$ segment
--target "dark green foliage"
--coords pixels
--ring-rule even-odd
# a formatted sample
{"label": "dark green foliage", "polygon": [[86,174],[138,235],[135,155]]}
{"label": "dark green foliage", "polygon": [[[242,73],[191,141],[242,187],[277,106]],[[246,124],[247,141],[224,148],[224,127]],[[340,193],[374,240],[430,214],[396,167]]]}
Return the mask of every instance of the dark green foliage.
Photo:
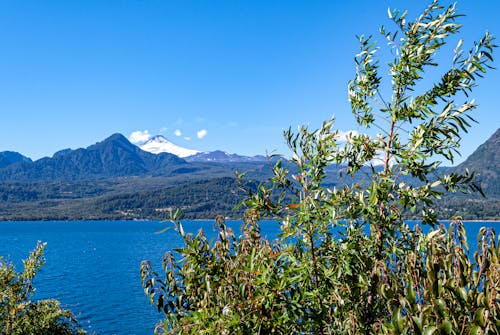
{"label": "dark green foliage", "polygon": [[[0,215],[0,220],[78,220],[101,219],[165,219],[164,213],[151,210],[145,211],[140,210],[144,203],[141,199],[145,197],[152,201],[156,201],[156,192],[170,202],[174,201],[173,207],[189,206],[186,214],[193,218],[215,218],[215,213],[231,215],[232,206],[242,199],[238,192],[235,193],[234,183],[222,182],[227,178],[233,179],[237,170],[246,172],[249,177],[261,180],[272,174],[269,162],[267,162],[221,163],[194,163],[177,167],[167,176],[129,176],[117,178],[96,179],[77,181],[0,182]],[[121,205],[121,199],[126,199],[130,206],[127,210],[127,214],[123,213],[123,207],[112,208],[111,204]],[[223,202],[215,198],[216,193],[225,198],[234,196],[239,200]],[[196,209],[199,200],[203,200],[203,208]],[[206,200],[208,191],[209,201]],[[184,200],[181,195],[187,196]],[[137,202],[129,200],[134,198]]]}
{"label": "dark green foliage", "polygon": [[233,211],[234,207],[243,199],[245,194],[238,190],[238,184],[235,178],[224,177],[211,179],[179,182],[157,178],[145,179],[113,180],[89,182],[23,183],[0,183],[0,195],[4,200],[0,205],[0,219],[19,220],[41,220],[136,219],[164,219],[169,216],[169,208],[183,208],[187,217],[192,219],[205,218],[215,218],[218,213],[235,218],[242,218],[243,211]]}
{"label": "dark green foliage", "polygon": [[[476,194],[474,195],[446,195],[435,201],[434,211],[437,217],[445,219],[455,216],[461,217],[465,220],[480,221],[484,221],[489,220],[498,221],[500,216],[500,198],[485,198],[480,195]],[[424,207],[423,205],[418,205],[414,212],[408,209],[403,214],[405,218],[413,220],[418,220]]]}
{"label": "dark green foliage", "polygon": [[44,262],[43,253],[45,244],[39,243],[34,251],[31,252],[29,258],[23,261],[24,267],[23,272],[16,272],[14,267],[11,263],[4,261],[0,256],[0,335],[56,335],[87,334],[80,327],[70,311],[62,309],[59,302],[51,299],[35,301],[30,300],[35,290],[33,283],[34,277]]}
{"label": "dark green foliage", "polygon": [[243,198],[245,194],[238,190],[238,184],[235,178],[218,178],[205,181],[196,181],[186,184],[175,186],[171,186],[161,190],[127,194],[123,194],[102,199],[96,205],[96,210],[105,214],[122,213],[126,212],[131,217],[143,217],[164,219],[168,217],[173,208],[181,208],[187,217],[192,219],[203,218],[214,218],[219,214],[229,216],[233,218],[241,218],[243,214],[242,210],[237,212],[233,211],[234,208]]}
{"label": "dark green foliage", "polygon": [[[185,208],[184,217],[188,219],[203,218],[213,218],[218,214],[234,218],[243,218],[243,211],[232,212],[233,205],[243,199],[243,195],[236,190],[236,182],[221,182],[233,176],[237,169],[247,171],[247,175],[259,181],[271,175],[271,169],[265,164],[243,163],[245,164],[208,164],[202,167],[198,166],[196,171],[168,177],[133,177],[80,181],[0,182],[0,220],[62,220],[115,219],[165,219],[164,215],[155,210],[152,204],[160,198],[165,200],[163,207],[168,203],[168,207]],[[492,220],[500,218],[498,210],[500,200],[493,190],[500,187],[497,173],[491,169],[487,184],[481,182],[486,198],[470,195],[451,194],[442,196],[435,208],[437,216],[443,220],[457,214],[467,220]],[[356,183],[367,186],[371,172],[371,167],[363,167],[353,176],[346,174],[347,167],[327,166],[323,186],[331,188]],[[411,185],[419,185],[419,180],[406,176],[401,176],[399,180]],[[421,210],[412,213],[409,209],[404,212],[404,217],[408,219],[417,219]],[[437,174],[445,174],[453,169],[443,167],[438,169]],[[481,169],[479,180],[486,180]],[[375,170],[380,172],[383,167],[375,166]],[[223,196],[225,201],[220,200],[219,195]]]}
{"label": "dark green foliage", "polygon": [[102,195],[109,191],[110,185],[103,182],[35,182],[31,183],[15,182],[8,182],[4,183],[0,183],[0,195],[3,202],[15,203],[22,202],[30,202],[49,199],[76,199]]}
{"label": "dark green foliage", "polygon": [[[156,333],[190,334],[500,334],[500,257],[499,239],[491,229],[480,229],[476,254],[469,258],[465,231],[460,217],[453,217],[448,229],[438,224],[435,208],[437,199],[450,192],[471,192],[479,190],[469,171],[440,174],[438,159],[452,161],[459,147],[461,134],[470,126],[471,112],[476,106],[469,97],[476,82],[492,65],[493,39],[488,33],[467,53],[461,51],[461,44],[456,48],[451,67],[436,84],[421,94],[415,88],[427,69],[435,67],[435,54],[460,27],[454,6],[443,8],[434,0],[416,21],[407,20],[406,12],[390,11],[390,16],[397,28],[397,33],[381,32],[393,50],[394,59],[389,65],[392,90],[384,99],[375,48],[371,38],[360,37],[360,52],[356,57],[356,76],[349,84],[349,97],[354,115],[360,127],[377,127],[383,133],[375,137],[364,134],[350,134],[345,144],[340,142],[332,120],[325,121],[320,129],[312,131],[303,126],[297,133],[286,131],[285,136],[294,157],[289,164],[277,162],[270,183],[248,190],[245,218],[241,236],[237,237],[226,227],[222,218],[217,219],[218,238],[209,242],[201,230],[196,235],[185,234],[177,211],[171,218],[185,246],[165,254],[162,275],[156,274],[147,261],[142,263],[141,274],[146,295],[166,317]],[[260,220],[267,216],[279,217],[282,229],[278,240],[268,241],[260,235]],[[344,175],[354,176],[351,181],[342,185],[324,183],[327,171],[331,165],[341,167]],[[403,220],[406,211],[413,212],[430,231],[423,234],[421,226],[409,227]],[[382,159],[383,166],[377,169],[373,164],[375,158]],[[364,180],[356,177],[359,172],[365,174]],[[417,183],[408,183],[408,176]]]}

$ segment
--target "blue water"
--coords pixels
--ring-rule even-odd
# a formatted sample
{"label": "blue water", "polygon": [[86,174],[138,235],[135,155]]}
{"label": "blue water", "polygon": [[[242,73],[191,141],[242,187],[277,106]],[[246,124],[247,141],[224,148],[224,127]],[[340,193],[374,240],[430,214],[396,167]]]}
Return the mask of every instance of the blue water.
{"label": "blue water", "polygon": [[[0,222],[0,254],[14,263],[18,271],[22,270],[22,261],[36,245],[38,240],[47,242],[45,253],[46,262],[35,281],[36,299],[53,298],[60,300],[64,307],[71,309],[85,328],[99,335],[110,334],[153,334],[154,326],[162,317],[150,306],[141,286],[139,268],[142,260],[150,260],[155,269],[161,274],[161,259],[165,251],[182,246],[181,241],[175,231],[170,230],[162,234],[154,234],[171,223],[144,221],[85,221],[49,222]],[[184,221],[184,231],[194,233],[202,227],[208,236],[215,236],[213,221]],[[239,232],[241,222],[231,221],[227,223],[234,228],[235,232]],[[274,223],[271,232],[276,237],[278,225]]]}
{"label": "blue water", "polygon": [[[141,261],[146,259],[151,261],[155,270],[160,271],[161,259],[165,251],[182,246],[181,241],[175,231],[170,230],[162,234],[154,234],[166,227],[167,223],[147,221],[85,221],[49,222],[0,222],[0,255],[14,262],[18,270],[22,270],[21,262],[36,245],[38,240],[48,243],[45,252],[46,263],[36,278],[35,285],[37,289],[35,298],[54,298],[60,300],[64,307],[71,309],[86,329],[99,335],[118,334],[142,335],[153,334],[154,326],[162,318],[149,303],[142,290],[139,271]],[[466,222],[470,247],[476,244],[476,236],[480,226],[494,227],[499,232],[500,223],[484,222]],[[184,227],[187,232],[196,232],[200,227],[210,236],[214,236],[213,221],[184,221]],[[262,233],[270,238],[277,236],[279,226],[274,222],[263,222]],[[227,223],[238,233],[241,222],[231,221]]]}

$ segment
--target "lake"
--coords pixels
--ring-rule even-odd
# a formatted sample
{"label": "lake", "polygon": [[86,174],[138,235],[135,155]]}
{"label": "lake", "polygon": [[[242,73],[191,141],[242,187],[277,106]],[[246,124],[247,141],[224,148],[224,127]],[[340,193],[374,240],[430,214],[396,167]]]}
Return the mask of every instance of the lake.
{"label": "lake", "polygon": [[[152,335],[155,324],[163,318],[150,306],[141,286],[139,268],[142,260],[151,260],[154,268],[160,273],[161,259],[164,252],[183,245],[174,230],[169,230],[162,234],[154,234],[171,224],[151,221],[38,221],[36,222],[0,222],[0,255],[14,262],[18,271],[22,270],[21,260],[26,258],[39,240],[48,243],[45,252],[46,263],[36,278],[35,283],[37,290],[35,298],[54,298],[60,300],[64,307],[70,309],[74,312],[84,328],[99,335],[109,334]],[[472,248],[476,243],[476,236],[481,226],[494,227],[498,233],[500,226],[500,222],[466,222],[469,243]],[[208,236],[214,236],[213,221],[182,221],[186,232],[195,232],[202,227]],[[276,222],[266,221],[262,223],[262,233],[271,239],[277,236],[279,227]],[[238,232],[241,221],[229,221],[228,225]]]}

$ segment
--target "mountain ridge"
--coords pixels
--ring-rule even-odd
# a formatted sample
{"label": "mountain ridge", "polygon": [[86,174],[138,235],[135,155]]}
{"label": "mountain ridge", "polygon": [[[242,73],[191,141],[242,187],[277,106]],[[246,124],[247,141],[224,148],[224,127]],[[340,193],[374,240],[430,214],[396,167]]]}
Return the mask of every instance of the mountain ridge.
{"label": "mountain ridge", "polygon": [[461,172],[467,169],[473,171],[479,175],[478,179],[485,194],[491,196],[500,196],[500,186],[498,180],[498,174],[500,170],[500,128],[498,128],[493,135],[492,135],[483,143],[462,163],[455,167],[454,171]]}
{"label": "mountain ridge", "polygon": [[6,167],[10,165],[23,162],[31,162],[33,161],[29,158],[17,152],[11,151],[2,151],[4,152],[0,152],[0,168]]}
{"label": "mountain ridge", "polygon": [[68,180],[99,179],[126,176],[144,175],[150,172],[168,174],[172,168],[187,164],[184,160],[172,154],[164,153],[157,155],[146,152],[129,142],[123,135],[117,133],[86,148],[73,149],[65,149],[56,153],[51,157],[45,157],[35,161],[26,161],[7,166],[0,170],[0,181],[35,181]]}
{"label": "mountain ridge", "polygon": [[[111,178],[125,176],[137,176],[150,174],[157,175],[168,174],[181,165],[188,170],[197,170],[201,168],[190,165],[192,163],[261,163],[268,162],[268,158],[262,155],[246,156],[228,153],[221,150],[205,152],[179,147],[160,135],[156,135],[144,143],[155,141],[175,145],[174,149],[188,150],[184,154],[196,152],[183,158],[175,154],[163,151],[155,153],[142,149],[143,145],[132,144],[126,137],[119,133],[115,133],[103,140],[85,148],[71,149],[63,149],[57,152],[51,157],[46,157],[33,161],[19,153],[11,151],[0,152],[0,181],[28,180],[32,181],[41,180],[62,179],[74,180],[98,178]],[[489,180],[497,178],[500,162],[500,153],[497,149],[500,142],[500,128],[485,142],[478,147],[464,162],[455,167],[449,167],[453,171],[474,170],[481,174],[482,181],[488,181],[485,188],[490,189],[496,185]]]}
{"label": "mountain ridge", "polygon": [[267,157],[262,155],[250,156],[243,156],[241,155],[228,153],[220,150],[213,151],[205,152],[200,152],[196,154],[191,156],[185,157],[186,161],[191,162],[217,162],[221,163],[228,162],[260,162],[267,161]]}
{"label": "mountain ridge", "polygon": [[185,159],[187,162],[212,162],[221,163],[248,162],[267,161],[266,157],[262,155],[246,156],[233,153],[229,153],[221,150],[207,151],[203,151],[185,148],[177,145],[167,139],[161,135],[155,135],[142,144],[137,145],[143,150],[156,154],[165,152],[173,154]]}
{"label": "mountain ridge", "polygon": [[[183,208],[187,218],[210,218],[215,213],[232,217],[236,215],[225,202],[236,203],[238,199],[242,200],[243,196],[233,196],[238,186],[235,176],[236,171],[245,173],[246,179],[257,183],[267,181],[271,174],[273,161],[240,161],[235,162],[189,161],[167,153],[153,154],[142,150],[119,134],[115,134],[86,148],[60,150],[53,155],[33,162],[16,155],[18,161],[0,169],[0,220],[75,220],[98,219],[165,219],[165,210],[169,208]],[[494,134],[461,164],[450,168],[440,168],[439,174],[458,172],[467,168],[478,171],[486,198],[473,194],[450,194],[435,202],[437,216],[446,220],[457,214],[465,219],[500,219],[500,201],[498,172],[499,166],[498,150],[500,130]],[[360,182],[359,176],[353,179],[341,175],[342,166],[329,166],[326,171],[325,186],[330,187],[342,187],[345,183]],[[416,214],[405,213],[405,218],[418,220],[418,210]],[[229,155],[223,152],[217,153],[223,155]]]}

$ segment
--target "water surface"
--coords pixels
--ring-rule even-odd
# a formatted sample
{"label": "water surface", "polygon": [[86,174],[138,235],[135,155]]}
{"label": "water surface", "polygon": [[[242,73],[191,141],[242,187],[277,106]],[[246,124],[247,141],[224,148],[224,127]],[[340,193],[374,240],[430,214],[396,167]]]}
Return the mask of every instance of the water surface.
{"label": "water surface", "polygon": [[[86,329],[99,335],[118,334],[140,335],[153,334],[154,326],[162,318],[149,303],[142,290],[139,271],[141,261],[146,259],[151,261],[156,270],[160,270],[162,256],[165,251],[182,246],[182,242],[175,231],[170,230],[162,234],[154,234],[171,224],[152,221],[38,221],[36,222],[0,222],[0,255],[13,261],[19,272],[22,268],[21,260],[26,258],[39,240],[48,243],[45,251],[46,263],[36,278],[35,285],[37,289],[36,298],[54,298],[60,300],[63,306],[72,310]],[[476,236],[480,226],[494,227],[498,232],[500,223],[486,222],[466,222],[470,247],[476,245]],[[183,221],[186,232],[195,232],[202,227],[208,236],[214,236],[213,221]],[[278,226],[276,222],[262,222],[262,234],[270,238],[277,236]],[[228,225],[238,232],[241,221],[229,221]]]}

